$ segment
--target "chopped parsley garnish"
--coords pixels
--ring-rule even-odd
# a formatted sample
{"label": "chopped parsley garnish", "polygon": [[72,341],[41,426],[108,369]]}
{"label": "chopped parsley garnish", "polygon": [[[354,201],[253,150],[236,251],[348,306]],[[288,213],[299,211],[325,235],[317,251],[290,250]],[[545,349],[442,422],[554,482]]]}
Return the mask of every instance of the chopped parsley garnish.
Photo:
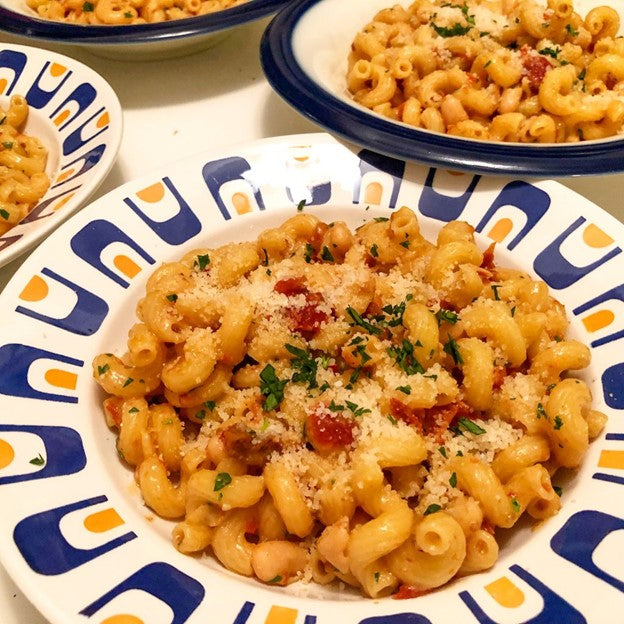
{"label": "chopped parsley garnish", "polygon": [[128,377],[125,381],[123,385],[123,387],[127,387],[128,386],[134,382],[134,380],[132,377]]}
{"label": "chopped parsley garnish", "polygon": [[339,411],[343,411],[345,410],[345,406],[340,404],[336,404],[333,398],[328,407],[329,410],[334,412]]}
{"label": "chopped parsley garnish", "polygon": [[291,381],[296,382],[308,383],[308,389],[312,389],[318,386],[316,378],[318,367],[316,359],[312,357],[310,353],[302,349],[290,344],[284,344],[285,348],[295,357],[291,360],[291,365],[297,371],[291,376]]}
{"label": "chopped parsley garnish", "polygon": [[8,141],[2,143],[3,147],[8,150],[12,149],[14,144],[13,142],[8,142]]}
{"label": "chopped parsley garnish", "polygon": [[214,485],[213,491],[217,492],[221,490],[227,486],[232,482],[232,478],[230,474],[226,472],[222,472],[217,474]]}
{"label": "chopped parsley garnish", "polygon": [[517,306],[513,306],[510,311],[511,313],[512,318],[515,317],[516,307]]}
{"label": "chopped parsley garnish", "polygon": [[459,351],[457,343],[453,338],[449,338],[449,339],[444,345],[443,350],[452,357],[455,364],[463,364],[464,362]]}
{"label": "chopped parsley garnish", "polygon": [[450,310],[444,309],[440,309],[434,314],[439,324],[446,322],[452,324],[457,323],[459,317],[456,313]]}
{"label": "chopped parsley garnish", "polygon": [[209,254],[201,254],[203,255],[198,255],[195,264],[199,269],[200,271],[204,271],[210,262],[210,259]]}
{"label": "chopped parsley garnish", "polygon": [[447,458],[447,451],[445,446],[441,446],[437,449],[444,458]]}
{"label": "chopped parsley garnish", "polygon": [[177,301],[178,297],[178,295],[174,293],[167,295],[166,298],[169,301],[174,303]]}
{"label": "chopped parsley garnish", "polygon": [[390,422],[391,422],[393,426],[397,426],[398,425],[398,421],[391,415],[388,415],[387,417]]}
{"label": "chopped parsley garnish", "polygon": [[304,259],[306,263],[310,263],[315,253],[315,249],[314,248],[310,243],[306,243],[305,248],[304,255]]}
{"label": "chopped parsley garnish", "polygon": [[41,454],[40,452],[37,457],[32,458],[29,462],[31,464],[37,466],[42,466],[45,464],[45,460]]}
{"label": "chopped parsley garnish", "polygon": [[483,69],[485,69],[492,63],[491,59],[489,60],[483,65]]}
{"label": "chopped parsley garnish", "polygon": [[562,487],[554,485],[556,486],[553,486],[553,489],[558,496],[561,497],[563,492],[562,491]]}
{"label": "chopped parsley garnish", "polygon": [[539,55],[549,56],[555,59],[557,59],[558,53],[559,55],[560,50],[559,48],[555,48],[545,47],[538,51]]}
{"label": "chopped parsley garnish", "polygon": [[375,582],[379,582],[380,574],[378,571],[374,573],[374,578]]}
{"label": "chopped parsley garnish", "polygon": [[385,222],[389,221],[389,218],[385,217],[375,217],[374,220],[376,222]]}
{"label": "chopped parsley garnish", "polygon": [[468,418],[464,417],[460,417],[457,422],[459,431],[463,430],[471,433],[475,435],[481,435],[487,432],[477,424]]}
{"label": "chopped parsley garnish", "polygon": [[441,510],[443,508],[438,504],[430,504],[426,509],[423,514],[425,516],[435,513]]}
{"label": "chopped parsley garnish", "polygon": [[402,242],[400,244],[403,248],[409,249],[410,245],[410,241],[408,240],[406,240]]}
{"label": "chopped parsley garnish", "polygon": [[269,264],[269,260],[268,253],[266,249],[267,248],[262,248],[262,251],[264,255],[264,259],[262,263],[264,266],[268,266]]}
{"label": "chopped parsley garnish", "polygon": [[106,373],[110,368],[111,367],[107,364],[106,364],[102,366],[98,366],[97,371],[98,369],[98,375],[102,375]]}
{"label": "chopped parsley garnish", "polygon": [[357,404],[347,400],[346,399],[345,403],[348,409],[352,412],[355,417],[361,416],[366,413],[370,413],[371,411],[370,409],[358,406]]}
{"label": "chopped parsley garnish", "polygon": [[553,427],[555,430],[560,430],[564,423],[560,417],[561,416],[557,416],[554,418],[554,422]]}
{"label": "chopped parsley garnish", "polygon": [[492,290],[494,295],[494,299],[498,301],[500,298],[498,291],[498,290],[500,287],[500,285],[496,284],[492,284],[491,287]]}
{"label": "chopped parsley garnish", "polygon": [[278,583],[282,581],[282,576],[278,575],[276,575],[276,576],[268,581],[269,584],[274,584]]}
{"label": "chopped parsley garnish", "polygon": [[355,324],[363,328],[370,333],[377,335],[381,333],[381,329],[377,327],[369,322],[364,320],[360,314],[353,308],[350,305],[346,310],[348,314],[351,318]]}
{"label": "chopped parsley garnish", "polygon": [[565,29],[570,35],[570,36],[574,37],[578,35],[579,33],[579,31],[575,30],[572,26],[571,24],[566,24]]}
{"label": "chopped parsley garnish", "polygon": [[270,411],[276,408],[282,401],[284,394],[284,388],[289,380],[280,380],[277,376],[274,368],[271,364],[267,364],[261,372],[260,375],[261,382],[260,386],[261,392],[266,398],[263,404],[264,411]]}
{"label": "chopped parsley garnish", "polygon": [[454,471],[449,479],[449,485],[454,488],[456,487],[457,483],[457,476],[455,472]]}
{"label": "chopped parsley garnish", "polygon": [[172,425],[173,423],[173,419],[169,418],[168,418],[164,420],[163,421],[163,425]]}
{"label": "chopped parsley garnish", "polygon": [[552,383],[554,384],[549,384],[546,389],[546,393],[549,394],[555,388],[556,384]]}
{"label": "chopped parsley garnish", "polygon": [[83,12],[93,12],[94,10],[94,5],[92,2],[88,2],[88,1],[83,3],[82,8]]}
{"label": "chopped parsley garnish", "polygon": [[381,309],[385,314],[391,317],[389,320],[383,318],[375,317],[379,324],[385,327],[396,327],[401,325],[403,320],[403,316],[406,306],[405,301],[395,305],[388,304]]}
{"label": "chopped parsley garnish", "polygon": [[371,256],[377,258],[379,254],[378,253],[378,247],[376,243],[371,246],[370,251]]}
{"label": "chopped parsley garnish", "polygon": [[133,407],[128,410],[129,413],[136,413],[140,410],[136,407]]}
{"label": "chopped parsley garnish", "polygon": [[327,246],[323,246],[322,251],[320,256],[322,260],[330,262],[334,262],[336,260]]}
{"label": "chopped parsley garnish", "polygon": [[0,119],[0,125],[3,125],[5,122],[7,118],[8,117],[4,116]]}
{"label": "chopped parsley garnish", "polygon": [[357,368],[351,373],[349,380],[349,384],[353,384],[357,382],[361,373],[362,367],[361,369],[361,366]]}
{"label": "chopped parsley garnish", "polygon": [[582,68],[584,69],[579,73],[578,78],[580,80],[584,80],[586,75],[586,68]]}
{"label": "chopped parsley garnish", "polygon": [[511,503],[512,507],[516,513],[519,513],[521,509],[521,506],[518,500],[514,497],[513,499],[512,497]]}
{"label": "chopped parsley garnish", "polygon": [[204,420],[206,416],[206,411],[203,409],[202,409],[197,412],[196,411],[195,418],[197,418],[199,420]]}
{"label": "chopped parsley garnish", "polygon": [[8,220],[10,216],[9,212],[4,209],[0,209],[0,216],[6,220]]}
{"label": "chopped parsley garnish", "polygon": [[432,23],[431,25],[435,32],[441,37],[446,38],[465,35],[471,30],[472,26],[470,25],[463,26],[459,23],[455,23],[452,27],[442,27]]}
{"label": "chopped parsley garnish", "polygon": [[300,201],[297,206],[297,211],[302,211],[304,208],[306,204],[306,200],[304,199]]}
{"label": "chopped parsley garnish", "polygon": [[127,11],[125,12],[124,13],[124,17],[128,18],[129,19],[133,17],[133,16],[132,12],[128,11]]}
{"label": "chopped parsley garnish", "polygon": [[411,394],[411,387],[410,385],[407,385],[403,386],[399,386],[395,389],[397,390],[404,393],[404,394],[409,395]]}
{"label": "chopped parsley garnish", "polygon": [[544,408],[541,402],[537,404],[536,413],[537,411],[537,417],[538,419],[543,418],[548,419],[548,417]]}
{"label": "chopped parsley garnish", "polygon": [[216,402],[214,401],[205,401],[203,404],[207,409],[212,410],[215,408],[216,404]]}
{"label": "chopped parsley garnish", "polygon": [[319,390],[321,393],[330,388],[330,384],[328,382],[324,382],[319,388]]}
{"label": "chopped parsley garnish", "polygon": [[409,375],[416,374],[424,374],[425,371],[414,355],[414,347],[407,339],[403,339],[401,347],[392,346],[387,349],[388,355],[395,360],[395,364],[402,370]]}

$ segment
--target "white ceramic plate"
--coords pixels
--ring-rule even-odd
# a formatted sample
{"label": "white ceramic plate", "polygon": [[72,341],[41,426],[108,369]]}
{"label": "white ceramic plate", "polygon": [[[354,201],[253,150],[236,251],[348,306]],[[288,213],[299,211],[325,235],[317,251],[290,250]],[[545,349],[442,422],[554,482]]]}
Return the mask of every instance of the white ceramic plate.
{"label": "white ceramic plate", "polygon": [[288,0],[252,0],[226,10],[186,19],[135,25],[83,25],[42,19],[27,5],[25,0],[0,0],[0,29],[19,35],[27,33],[31,37],[52,41],[56,44],[65,44],[83,46],[96,55],[127,61],[132,60],[139,61],[178,57],[211,47],[219,42],[236,27],[272,14]]}
{"label": "white ceramic plate", "polygon": [[86,66],[68,57],[37,48],[0,43],[0,102],[5,110],[13,94],[25,96],[29,104],[29,114],[25,133],[38,137],[48,150],[47,173],[52,181],[49,190],[30,213],[16,226],[0,237],[0,266],[5,264],[33,246],[83,204],[105,178],[113,164],[120,146],[123,122],[120,104],[110,85],[98,74]]}
{"label": "white ceramic plate", "polygon": [[[15,581],[53,624],[201,624],[334,624],[559,623],[621,624],[624,605],[622,556],[624,493],[624,365],[621,346],[624,311],[622,286],[624,225],[558,183],[484,178],[411,165],[366,152],[354,153],[326,135],[302,135],[263,141],[194,157],[113,191],[73,217],[29,257],[0,296],[0,394],[0,558]],[[405,204],[417,210],[424,233],[430,237],[447,221],[458,217],[475,225],[483,245],[499,240],[497,260],[539,274],[567,306],[574,336],[593,346],[592,366],[582,374],[592,389],[597,407],[610,415],[607,430],[592,444],[581,469],[564,484],[562,512],[534,529],[518,527],[505,536],[500,559],[491,571],[461,579],[445,588],[414,600],[368,600],[348,591],[295,584],[283,590],[230,574],[211,558],[198,559],[179,554],[170,543],[171,524],[157,519],[142,505],[130,471],[122,466],[115,453],[114,434],[107,429],[101,411],[101,394],[90,376],[93,355],[115,349],[122,350],[148,275],[163,261],[178,258],[189,249],[256,237],[259,231],[292,215],[299,200],[308,200],[308,210],[327,220],[346,218],[352,226]]]}
{"label": "white ceramic plate", "polygon": [[[621,134],[608,139],[558,144],[530,144],[472,140],[434,132],[393,121],[354,102],[346,86],[347,59],[353,39],[378,11],[393,4],[392,0],[302,0],[287,5],[274,19],[265,31],[261,45],[261,60],[266,77],[279,95],[301,113],[332,133],[370,149],[402,159],[479,173],[546,177],[588,175],[620,172],[624,170],[624,139]],[[595,6],[608,4],[618,8],[622,3],[597,0],[574,0],[574,7],[583,17]],[[407,7],[412,4],[412,0],[396,0],[398,4]]]}

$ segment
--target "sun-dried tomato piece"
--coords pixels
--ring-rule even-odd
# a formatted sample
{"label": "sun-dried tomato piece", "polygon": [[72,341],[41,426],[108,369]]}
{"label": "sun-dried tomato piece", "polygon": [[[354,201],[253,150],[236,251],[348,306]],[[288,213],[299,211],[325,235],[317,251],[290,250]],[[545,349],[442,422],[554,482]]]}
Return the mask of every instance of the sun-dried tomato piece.
{"label": "sun-dried tomato piece", "polygon": [[307,416],[306,423],[306,435],[315,450],[323,454],[338,450],[341,450],[352,444],[354,437],[355,422],[350,418],[338,412],[329,412],[325,406],[319,405],[314,411]]}

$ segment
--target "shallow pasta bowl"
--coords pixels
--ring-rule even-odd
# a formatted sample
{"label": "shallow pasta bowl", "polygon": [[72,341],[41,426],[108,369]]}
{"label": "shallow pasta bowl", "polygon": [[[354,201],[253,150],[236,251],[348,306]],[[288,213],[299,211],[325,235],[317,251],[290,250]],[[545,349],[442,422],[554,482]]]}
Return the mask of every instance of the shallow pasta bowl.
{"label": "shallow pasta bowl", "polygon": [[252,0],[229,9],[191,18],[144,24],[128,25],[82,25],[41,19],[23,0],[0,0],[0,29],[16,34],[67,44],[84,46],[97,55],[123,60],[147,60],[185,55],[211,46],[217,43],[235,27],[271,14],[285,4],[286,0]]}
{"label": "shallow pasta bowl", "polygon": [[7,263],[34,245],[83,204],[105,178],[114,162],[121,142],[123,123],[120,104],[110,85],[98,74],[86,66],[68,57],[41,49],[9,44],[0,44],[0,101],[5,110],[14,94],[26,97],[29,110],[24,133],[39,139],[48,152],[46,171],[51,183],[46,193],[22,220],[0,237],[0,265]]}
{"label": "shallow pasta bowl", "polygon": [[[620,412],[624,407],[624,365],[620,346],[622,317],[616,300],[621,298],[624,227],[607,213],[555,182],[487,178],[418,166],[364,150],[352,151],[327,135],[302,135],[268,140],[207,152],[162,168],[112,191],[81,211],[50,236],[23,264],[0,296],[0,396],[0,559],[16,582],[52,624],[198,624],[212,621],[227,624],[445,624],[449,622],[547,622],[620,624],[624,598],[620,553],[624,488]],[[561,512],[532,530],[527,525],[500,534],[501,556],[492,570],[458,579],[450,585],[412,600],[366,599],[344,589],[297,583],[284,588],[259,583],[227,572],[211,556],[196,558],[177,553],[171,542],[172,522],[159,519],[142,504],[131,469],[115,454],[115,434],[106,427],[102,407],[103,395],[93,379],[91,363],[96,353],[122,352],[148,277],[164,262],[174,261],[192,250],[216,247],[231,241],[255,240],[261,231],[297,214],[299,201],[305,200],[304,215],[311,213],[326,221],[345,220],[352,228],[373,217],[388,218],[404,204],[416,211],[423,234],[432,241],[445,221],[463,219],[475,226],[481,249],[497,240],[496,263],[520,268],[545,281],[569,312],[572,336],[591,346],[592,364],[581,376],[592,390],[595,407],[610,416],[605,433],[592,442],[581,468],[558,485],[563,485]]]}
{"label": "shallow pasta bowl", "polygon": [[[283,9],[265,31],[261,46],[261,56],[264,72],[276,92],[297,110],[332,133],[389,156],[459,169],[488,173],[539,176],[570,176],[615,173],[624,170],[624,141],[620,135],[608,139],[561,144],[527,144],[472,140],[433,132],[388,119],[354,102],[348,92],[346,83],[347,59],[353,39],[378,11],[396,3],[388,0],[302,0]],[[582,15],[595,6],[606,3],[595,0],[582,0],[573,4]],[[408,0],[399,0],[405,8],[413,3]]]}

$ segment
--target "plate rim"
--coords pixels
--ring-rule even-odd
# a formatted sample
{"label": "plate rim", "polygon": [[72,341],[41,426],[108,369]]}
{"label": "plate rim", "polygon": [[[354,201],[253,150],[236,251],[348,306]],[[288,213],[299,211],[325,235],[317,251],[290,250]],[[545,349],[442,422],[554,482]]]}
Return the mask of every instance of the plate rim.
{"label": "plate rim", "polygon": [[107,45],[135,45],[149,43],[161,43],[209,34],[259,19],[276,11],[290,0],[249,0],[247,3],[210,14],[165,22],[131,25],[83,25],[52,21],[16,12],[0,3],[0,29],[21,36],[26,32],[30,36],[70,44]]}
{"label": "plate rim", "polygon": [[[293,46],[295,30],[310,9],[329,0],[301,0],[285,6],[272,20],[264,32],[260,44],[261,65],[267,79],[278,95],[299,112],[328,131],[373,150],[398,159],[422,163],[437,167],[450,167],[458,170],[493,175],[535,177],[571,177],[621,173],[624,169],[624,138],[597,142],[584,142],[548,146],[513,143],[501,143],[470,141],[468,154],[466,149],[468,141],[439,133],[427,132],[398,123],[341,100],[313,79],[297,61]],[[591,170],[586,167],[591,158]],[[614,168],[614,162],[619,160],[620,164]]]}

